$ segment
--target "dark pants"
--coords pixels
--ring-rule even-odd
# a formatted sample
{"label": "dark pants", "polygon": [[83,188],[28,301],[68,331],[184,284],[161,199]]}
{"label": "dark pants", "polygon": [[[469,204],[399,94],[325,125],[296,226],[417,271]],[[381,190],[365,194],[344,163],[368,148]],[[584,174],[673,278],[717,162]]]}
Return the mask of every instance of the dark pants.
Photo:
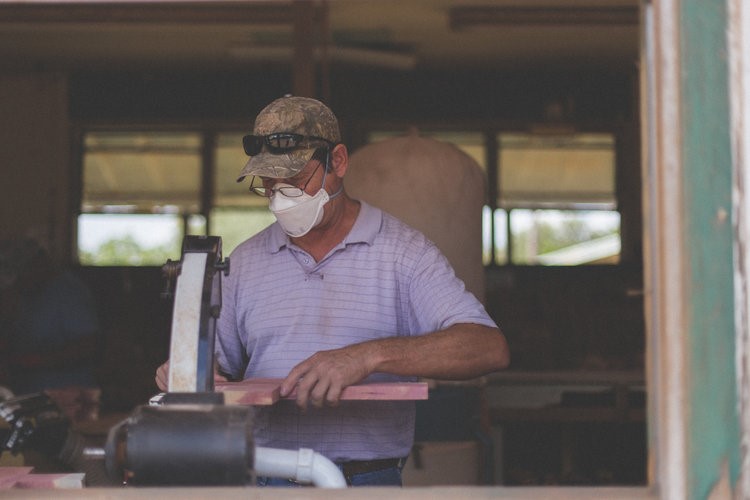
{"label": "dark pants", "polygon": [[[362,473],[353,475],[347,479],[349,486],[357,487],[360,486],[393,486],[402,487],[401,466],[393,467],[376,471]],[[301,484],[289,479],[279,478],[257,477],[257,486],[266,487],[294,487],[309,486],[305,484]]]}

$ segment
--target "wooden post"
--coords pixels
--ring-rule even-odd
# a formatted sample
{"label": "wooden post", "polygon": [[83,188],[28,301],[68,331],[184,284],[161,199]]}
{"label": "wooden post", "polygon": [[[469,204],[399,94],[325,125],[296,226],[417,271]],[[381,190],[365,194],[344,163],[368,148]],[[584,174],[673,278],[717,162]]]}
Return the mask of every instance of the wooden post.
{"label": "wooden post", "polygon": [[294,48],[292,69],[293,75],[293,92],[295,96],[315,97],[315,47],[316,43],[314,26],[315,6],[311,0],[295,0],[293,5],[294,27]]}

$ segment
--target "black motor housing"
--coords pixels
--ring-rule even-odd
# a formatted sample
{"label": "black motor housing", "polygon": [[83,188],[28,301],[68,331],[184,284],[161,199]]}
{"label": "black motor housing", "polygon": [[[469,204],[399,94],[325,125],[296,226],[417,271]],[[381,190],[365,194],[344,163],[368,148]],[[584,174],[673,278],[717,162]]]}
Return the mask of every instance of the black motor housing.
{"label": "black motor housing", "polygon": [[110,430],[106,446],[106,464],[108,473],[112,478],[134,485],[246,485],[252,483],[253,454],[254,450],[252,435],[252,409],[248,407],[207,404],[174,404],[161,406],[142,406],[137,408],[131,416]]}

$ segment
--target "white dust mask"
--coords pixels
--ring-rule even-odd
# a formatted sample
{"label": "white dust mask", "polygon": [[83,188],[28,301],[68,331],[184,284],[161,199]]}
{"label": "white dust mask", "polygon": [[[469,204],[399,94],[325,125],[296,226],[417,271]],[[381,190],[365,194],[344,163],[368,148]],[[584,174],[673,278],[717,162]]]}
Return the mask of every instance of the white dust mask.
{"label": "white dust mask", "polygon": [[[304,193],[300,196],[290,198],[276,189],[269,200],[269,208],[275,216],[285,233],[292,237],[302,237],[322,221],[324,205],[331,199],[325,189],[321,188],[314,196]],[[294,187],[287,184],[279,184],[275,187]]]}

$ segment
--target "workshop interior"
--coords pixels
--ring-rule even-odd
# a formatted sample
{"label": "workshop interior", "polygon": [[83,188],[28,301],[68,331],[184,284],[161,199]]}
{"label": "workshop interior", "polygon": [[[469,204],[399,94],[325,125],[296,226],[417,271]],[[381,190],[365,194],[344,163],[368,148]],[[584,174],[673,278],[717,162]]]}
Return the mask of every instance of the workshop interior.
{"label": "workshop interior", "polygon": [[[61,388],[40,395],[14,391],[4,372],[0,430],[14,439],[0,457],[0,467],[32,467],[41,482],[85,471],[85,486],[123,487],[124,483],[172,486],[196,480],[170,458],[199,454],[206,484],[246,484],[251,468],[287,475],[285,461],[296,464],[304,458],[253,448],[250,407],[227,404],[208,378],[214,316],[221,313],[215,286],[231,268],[231,250],[274,220],[264,202],[235,181],[245,161],[241,138],[262,106],[286,93],[324,100],[338,116],[353,168],[346,190],[401,217],[433,238],[508,338],[511,368],[463,383],[427,380],[428,397],[418,400],[415,444],[404,470],[404,487],[467,485],[542,486],[643,486],[648,484],[641,140],[640,10],[638,0],[546,0],[166,1],[4,2],[0,5],[0,134],[4,200],[0,239],[30,238],[89,287],[99,324],[93,369],[96,386]],[[192,386],[178,390],[195,396],[156,401],[155,369],[169,357],[183,310],[201,310],[195,349],[186,355]],[[314,485],[337,487],[338,479],[321,457],[309,455]],[[198,273],[191,284],[179,283],[189,267]],[[213,419],[184,407],[210,406]],[[205,436],[200,452],[190,446],[190,436]],[[244,421],[225,436],[219,430],[238,420]]]}

